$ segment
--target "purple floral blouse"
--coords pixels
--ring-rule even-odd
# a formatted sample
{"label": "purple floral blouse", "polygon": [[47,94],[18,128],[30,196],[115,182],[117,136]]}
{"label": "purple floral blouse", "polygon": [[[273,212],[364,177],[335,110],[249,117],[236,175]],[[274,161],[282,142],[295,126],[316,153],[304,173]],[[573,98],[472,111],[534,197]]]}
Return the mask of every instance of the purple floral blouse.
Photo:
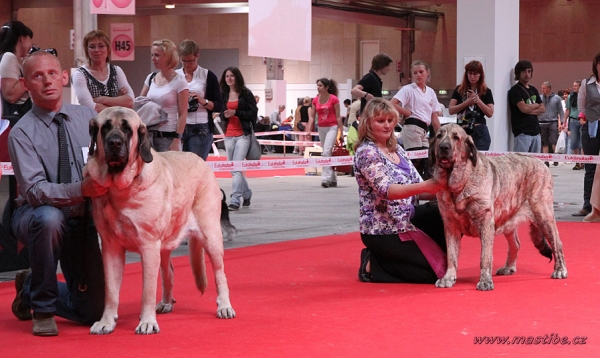
{"label": "purple floral blouse", "polygon": [[361,234],[380,235],[403,233],[417,230],[410,221],[414,213],[414,207],[417,203],[417,196],[397,200],[389,200],[387,196],[389,185],[394,184],[408,184],[421,182],[422,179],[402,148],[398,145],[396,153],[400,158],[400,163],[396,164],[387,158],[377,147],[375,143],[365,140],[357,149],[354,157],[355,177],[358,184],[360,211],[359,221]]}

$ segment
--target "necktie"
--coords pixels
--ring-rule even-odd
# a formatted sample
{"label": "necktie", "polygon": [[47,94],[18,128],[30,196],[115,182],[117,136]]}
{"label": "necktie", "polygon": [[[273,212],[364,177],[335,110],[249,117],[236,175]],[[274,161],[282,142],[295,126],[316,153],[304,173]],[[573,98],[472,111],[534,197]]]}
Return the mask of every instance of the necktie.
{"label": "necktie", "polygon": [[[69,153],[67,138],[66,132],[64,124],[64,119],[65,119],[63,114],[59,113],[55,115],[54,120],[56,121],[58,128],[59,159],[59,183],[71,183],[71,171]],[[61,209],[65,215],[66,218],[68,218],[70,213],[70,207],[63,207]]]}

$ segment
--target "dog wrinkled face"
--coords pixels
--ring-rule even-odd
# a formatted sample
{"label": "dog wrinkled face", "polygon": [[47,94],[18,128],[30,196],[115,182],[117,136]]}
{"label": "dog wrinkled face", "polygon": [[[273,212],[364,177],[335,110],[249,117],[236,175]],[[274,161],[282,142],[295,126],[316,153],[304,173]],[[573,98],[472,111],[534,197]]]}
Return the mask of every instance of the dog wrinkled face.
{"label": "dog wrinkled face", "polygon": [[435,148],[432,149],[435,151],[437,161],[436,164],[442,168],[448,169],[454,166],[454,162],[459,158],[456,158],[457,154],[455,148],[462,146],[467,134],[462,130],[462,132],[458,129],[463,129],[458,126],[445,125],[439,129],[435,137]]}
{"label": "dog wrinkled face", "polygon": [[432,159],[434,158],[435,165],[445,169],[452,169],[457,161],[470,160],[475,167],[477,158],[477,151],[472,139],[461,126],[454,124],[449,124],[441,127],[436,134],[434,140],[432,148],[429,149],[433,151]]}
{"label": "dog wrinkled face", "polygon": [[90,133],[92,137],[92,143],[90,147],[90,156],[97,156],[97,160],[106,165],[108,173],[116,174],[122,172],[135,161],[140,158],[146,163],[150,163],[153,159],[151,151],[149,137],[147,129],[135,111],[128,108],[120,107],[112,107],[106,109],[99,113],[98,118],[90,120]]}
{"label": "dog wrinkled face", "polygon": [[122,172],[128,164],[129,154],[129,145],[133,132],[129,122],[125,119],[117,116],[103,123],[100,132],[104,148],[104,153],[105,161],[108,166],[108,172],[111,173]]}

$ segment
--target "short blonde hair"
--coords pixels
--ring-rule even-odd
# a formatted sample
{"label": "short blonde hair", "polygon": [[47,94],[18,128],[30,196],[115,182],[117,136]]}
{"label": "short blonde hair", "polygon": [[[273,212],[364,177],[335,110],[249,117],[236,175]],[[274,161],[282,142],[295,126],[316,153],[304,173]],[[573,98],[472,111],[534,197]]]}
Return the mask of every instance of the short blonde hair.
{"label": "short blonde hair", "polygon": [[170,40],[166,39],[161,40],[153,41],[152,45],[161,48],[164,52],[167,63],[169,69],[173,69],[177,66],[179,62],[179,58],[176,45]]}

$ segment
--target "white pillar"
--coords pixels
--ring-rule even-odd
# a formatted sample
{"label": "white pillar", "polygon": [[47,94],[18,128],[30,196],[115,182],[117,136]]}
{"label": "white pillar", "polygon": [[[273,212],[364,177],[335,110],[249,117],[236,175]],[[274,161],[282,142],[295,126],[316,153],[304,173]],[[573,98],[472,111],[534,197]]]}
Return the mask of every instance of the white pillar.
{"label": "white pillar", "polygon": [[[265,105],[266,115],[270,116],[273,112],[278,110],[279,105],[286,105],[287,93],[287,86],[286,81],[282,80],[267,80],[266,88],[271,90],[272,95],[272,99],[267,99],[265,95]],[[281,116],[281,121],[288,117],[289,110],[286,106],[286,110]],[[296,107],[291,108],[295,109]]]}
{"label": "white pillar", "polygon": [[488,120],[488,126],[492,140],[490,150],[495,151],[507,151],[512,149],[513,136],[510,125],[510,116],[507,98],[507,92],[515,82],[513,73],[515,64],[519,61],[519,0],[457,0],[457,83],[461,83],[465,64],[472,60],[477,60],[483,63],[486,83],[492,90],[495,104],[493,117]]}
{"label": "white pillar", "polygon": [[75,34],[74,53],[74,63],[75,67],[79,67],[86,62],[85,51],[82,44],[84,36],[91,31],[97,29],[97,14],[90,14],[90,0],[73,0],[73,7],[74,29]]}

